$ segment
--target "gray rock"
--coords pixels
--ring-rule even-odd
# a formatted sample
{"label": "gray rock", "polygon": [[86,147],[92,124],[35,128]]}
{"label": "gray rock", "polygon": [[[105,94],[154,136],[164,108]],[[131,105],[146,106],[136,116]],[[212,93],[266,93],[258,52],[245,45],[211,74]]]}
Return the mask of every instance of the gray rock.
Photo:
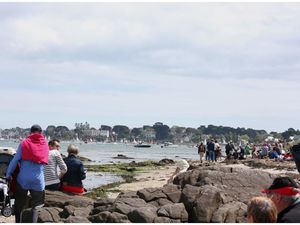
{"label": "gray rock", "polygon": [[108,205],[104,205],[96,207],[97,208],[92,209],[90,215],[94,215],[99,213],[101,212],[108,211],[112,212],[114,210],[114,206],[109,204]]}
{"label": "gray rock", "polygon": [[192,221],[190,222],[210,222],[213,214],[216,209],[222,204],[220,195],[220,191],[218,188],[208,185],[204,187],[200,197],[196,199],[195,204],[193,208],[191,219]]}
{"label": "gray rock", "polygon": [[96,215],[90,216],[88,218],[91,222],[96,223],[130,223],[127,216],[116,212],[110,213],[112,212],[104,211],[106,212],[102,212]]}
{"label": "gray rock", "polygon": [[149,207],[151,206],[156,209],[155,206],[148,204],[142,199],[138,198],[118,198],[115,203],[114,206],[114,211],[123,214],[127,215],[128,214],[132,211],[136,209],[137,208],[145,207]]}
{"label": "gray rock", "polygon": [[128,217],[131,222],[138,223],[150,223],[154,222],[154,220],[157,216],[156,209],[152,207],[142,207],[134,210],[128,214]]}
{"label": "gray rock", "polygon": [[184,188],[182,192],[181,199],[181,201],[185,206],[188,211],[191,211],[193,207],[195,200],[199,197],[201,189],[203,188],[195,186],[194,186],[187,184]]}
{"label": "gray rock", "polygon": [[153,222],[156,223],[171,223],[172,221],[170,218],[166,217],[162,217],[158,216],[160,217],[156,217]]}
{"label": "gray rock", "polygon": [[211,222],[216,223],[224,223],[224,222],[228,223],[247,222],[246,219],[245,214],[247,210],[247,205],[243,204],[245,203],[237,202],[231,202],[220,207],[215,211],[211,220]]}
{"label": "gray rock", "polygon": [[101,206],[112,205],[115,201],[115,199],[107,198],[101,198],[97,199],[94,203],[94,208],[99,207],[97,206]]}
{"label": "gray rock", "polygon": [[91,211],[91,208],[89,207],[84,207],[86,208],[81,207],[79,208],[71,205],[67,205],[66,207],[65,205],[63,212],[61,213],[61,217],[66,218],[68,218],[69,216],[82,217],[86,217],[84,218],[88,217]]}
{"label": "gray rock", "polygon": [[[56,223],[61,222],[60,214],[63,210],[61,208],[55,207],[43,207],[38,210],[38,222],[45,223]],[[25,209],[22,214],[22,223],[32,223],[32,216],[31,209],[29,208],[27,209]]]}
{"label": "gray rock", "polygon": [[181,190],[180,186],[172,184],[168,184],[163,186],[162,191],[165,195],[166,193],[167,198],[173,202],[174,203],[178,203],[180,201],[181,195]]}
{"label": "gray rock", "polygon": [[139,198],[139,196],[138,196],[136,191],[129,191],[127,192],[121,192],[117,197],[117,199],[122,198]]}
{"label": "gray rock", "polygon": [[160,188],[147,188],[137,191],[137,195],[142,199],[143,199],[147,202],[148,202],[161,198],[167,198],[166,194],[164,194]]}
{"label": "gray rock", "polygon": [[83,195],[75,195],[58,191],[50,191],[46,190],[45,193],[45,207],[55,207],[64,208],[65,205],[72,205],[76,207],[86,207],[91,206],[92,208],[94,204],[94,200],[90,198],[82,196]]}
{"label": "gray rock", "polygon": [[71,216],[69,217],[63,221],[66,223],[92,223],[85,217],[75,216]]}
{"label": "gray rock", "polygon": [[[170,204],[174,203],[169,200],[164,198],[159,198],[161,199],[157,199],[156,201],[153,201],[157,203],[157,206],[155,203],[154,205],[158,207],[161,206],[169,204]],[[154,202],[152,201],[153,202],[148,202],[150,203]]]}
{"label": "gray rock", "polygon": [[165,205],[159,208],[157,213],[161,216],[165,216],[175,220],[178,219],[183,222],[187,222],[188,220],[188,214],[185,208],[183,203],[174,203],[176,204],[171,204]]}

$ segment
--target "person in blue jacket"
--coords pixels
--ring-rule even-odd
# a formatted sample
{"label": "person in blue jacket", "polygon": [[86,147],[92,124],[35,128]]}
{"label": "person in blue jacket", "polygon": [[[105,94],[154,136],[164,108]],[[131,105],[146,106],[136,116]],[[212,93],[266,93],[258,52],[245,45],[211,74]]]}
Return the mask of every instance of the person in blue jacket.
{"label": "person in blue jacket", "polygon": [[45,190],[44,171],[44,165],[48,163],[48,156],[49,148],[47,142],[42,134],[42,128],[38,125],[32,125],[30,135],[19,145],[16,153],[14,157],[11,161],[8,167],[6,174],[6,178],[10,180],[12,179],[12,175],[19,164],[19,173],[17,177],[17,185],[15,197],[15,219],[16,223],[22,223],[22,212],[27,202],[28,192],[30,192],[31,196],[32,218],[32,222],[36,223],[38,219],[38,208],[44,205],[44,200]]}

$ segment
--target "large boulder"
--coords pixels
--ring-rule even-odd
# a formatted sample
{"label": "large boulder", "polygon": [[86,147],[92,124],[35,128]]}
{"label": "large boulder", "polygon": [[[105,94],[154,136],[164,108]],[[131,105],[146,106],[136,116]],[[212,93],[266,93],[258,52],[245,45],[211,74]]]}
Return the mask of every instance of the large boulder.
{"label": "large boulder", "polygon": [[247,209],[247,205],[241,202],[230,202],[232,203],[225,204],[220,207],[214,212],[212,217],[211,222],[216,223],[243,223],[247,222],[246,214],[245,213]]}
{"label": "large boulder", "polygon": [[128,214],[128,217],[131,222],[140,223],[153,223],[155,218],[157,217],[157,209],[153,207],[142,207],[134,210]]}
{"label": "large boulder", "polygon": [[[41,223],[57,223],[61,222],[61,219],[60,214],[62,213],[63,209],[56,207],[43,207],[38,209],[38,222]],[[32,212],[30,208],[26,209],[25,209],[22,214],[22,223],[32,223]]]}
{"label": "large boulder", "polygon": [[61,217],[66,218],[70,217],[71,216],[79,217],[83,217],[87,218],[91,212],[92,208],[90,207],[76,207],[72,205],[67,205],[66,207],[65,205],[63,212],[61,213]]}
{"label": "large boulder", "polygon": [[127,215],[134,210],[138,208],[149,207],[156,209],[156,207],[150,204],[147,204],[143,199],[137,198],[117,198],[114,204],[114,211],[122,214]]}
{"label": "large boulder", "polygon": [[181,191],[182,191],[180,186],[172,184],[167,184],[163,186],[162,191],[167,197],[168,199],[174,203],[178,203],[180,201],[181,195]]}
{"label": "large boulder", "polygon": [[182,191],[181,200],[180,200],[185,206],[188,211],[191,211],[193,207],[195,201],[199,196],[202,189],[201,187],[195,186],[194,186],[187,184]]}
{"label": "large boulder", "polygon": [[147,202],[148,202],[161,198],[167,198],[167,195],[160,189],[162,188],[147,188],[137,191],[137,195],[142,199],[143,199]]}
{"label": "large boulder", "polygon": [[221,199],[220,191],[217,187],[207,185],[205,188],[204,186],[202,192],[201,190],[201,195],[197,198],[194,204],[194,206],[192,210],[191,222],[205,223],[210,222],[213,214],[218,207],[222,204]]}
{"label": "large boulder", "polygon": [[45,193],[45,207],[55,207],[64,208],[64,206],[68,205],[72,205],[76,207],[93,207],[95,201],[93,199],[80,195],[75,195],[70,193],[66,193],[58,191],[50,191],[46,190]]}
{"label": "large boulder", "polygon": [[246,168],[236,167],[232,167],[212,166],[210,167],[198,168],[187,172],[182,174],[174,179],[174,183],[179,185],[183,188],[188,184],[195,186],[200,186],[209,185],[217,187],[221,190],[224,190],[228,196],[231,196],[236,201],[240,201],[246,203],[253,196],[260,194],[260,190],[265,188],[269,186],[272,182],[275,176],[269,173],[259,170]]}
{"label": "large boulder", "polygon": [[174,203],[176,204],[171,204],[165,205],[159,208],[157,212],[158,215],[161,216],[168,217],[172,219],[179,220],[182,222],[187,222],[188,220],[188,214],[185,208],[183,203]]}
{"label": "large boulder", "polygon": [[91,223],[86,217],[76,216],[72,216],[68,217],[68,218],[64,220],[64,223]]}
{"label": "large boulder", "polygon": [[88,219],[93,223],[130,223],[127,216],[120,213],[114,212],[113,213],[106,211],[99,213],[95,215],[89,216]]}

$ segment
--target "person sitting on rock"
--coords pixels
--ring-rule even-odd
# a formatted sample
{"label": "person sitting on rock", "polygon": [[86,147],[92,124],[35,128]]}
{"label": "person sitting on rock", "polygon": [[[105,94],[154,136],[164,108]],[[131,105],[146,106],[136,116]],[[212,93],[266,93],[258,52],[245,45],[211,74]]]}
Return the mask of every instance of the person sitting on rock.
{"label": "person sitting on rock", "polygon": [[189,167],[189,163],[184,159],[181,159],[176,162],[176,167],[177,165],[176,169],[169,179],[168,182],[168,183],[172,183],[175,177],[182,173],[187,171]]}
{"label": "person sitting on rock", "polygon": [[275,159],[275,160],[279,158],[279,156],[276,150],[276,149],[273,148],[269,158],[271,159]]}
{"label": "person sitting on rock", "polygon": [[277,220],[277,210],[275,205],[272,201],[272,200],[266,197],[260,196],[258,197],[253,197],[250,201],[247,211],[247,217],[248,223],[275,223]]}
{"label": "person sitting on rock", "polygon": [[60,145],[60,141],[57,139],[53,139],[48,142],[49,148],[50,149],[49,154],[49,159],[48,164],[44,166],[45,184],[46,184],[45,189],[50,190],[60,190],[60,180],[66,172],[67,171],[67,167],[59,151]]}
{"label": "person sitting on rock", "polygon": [[64,159],[67,166],[67,171],[63,177],[62,180],[62,191],[75,193],[76,194],[80,194],[84,192],[83,184],[82,182],[86,177],[86,173],[82,162],[77,156],[79,152],[79,148],[76,146],[72,144],[71,143],[68,147],[67,151],[68,153],[68,157]]}
{"label": "person sitting on rock", "polygon": [[266,193],[267,197],[271,199],[274,203],[277,209],[278,214],[277,223],[300,223],[300,215],[299,217],[300,209],[299,186],[292,178],[288,177],[279,177],[275,178],[272,184],[268,189],[262,190],[262,193]]}

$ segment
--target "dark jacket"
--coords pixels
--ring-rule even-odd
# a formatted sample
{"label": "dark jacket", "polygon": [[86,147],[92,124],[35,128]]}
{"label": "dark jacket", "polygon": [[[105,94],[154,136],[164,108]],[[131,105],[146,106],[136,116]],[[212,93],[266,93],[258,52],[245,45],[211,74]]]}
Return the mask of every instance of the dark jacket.
{"label": "dark jacket", "polygon": [[300,209],[300,199],[299,199],[296,201],[291,205],[282,211],[278,214],[277,222],[280,223],[300,223],[300,215],[299,217]]}
{"label": "dark jacket", "polygon": [[215,144],[213,142],[209,142],[208,141],[207,146],[208,151],[215,151]]}
{"label": "dark jacket", "polygon": [[65,182],[69,185],[74,186],[78,186],[82,187],[83,186],[82,181],[83,180],[86,178],[86,174],[82,163],[80,159],[78,159],[75,155],[71,154],[66,158],[64,160],[67,166],[67,171],[65,175],[63,176],[62,181],[63,182]]}

